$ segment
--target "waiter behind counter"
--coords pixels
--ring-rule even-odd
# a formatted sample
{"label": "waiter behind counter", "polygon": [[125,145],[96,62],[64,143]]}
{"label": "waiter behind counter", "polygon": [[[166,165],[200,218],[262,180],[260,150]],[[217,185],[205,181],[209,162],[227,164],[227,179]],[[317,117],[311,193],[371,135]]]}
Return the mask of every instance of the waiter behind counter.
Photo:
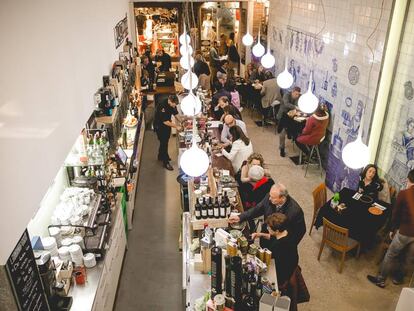
{"label": "waiter behind counter", "polygon": [[[306,228],[303,210],[295,200],[290,196],[286,187],[282,183],[277,183],[271,187],[269,194],[266,195],[264,199],[253,208],[251,208],[239,215],[231,215],[229,218],[229,223],[236,223],[251,220],[263,216],[266,223],[268,217],[269,217],[275,213],[282,213],[287,217],[286,226],[288,232],[294,242],[298,245],[306,232]],[[275,238],[274,236],[270,234],[265,223],[264,225],[263,223],[261,232],[252,234],[252,239],[260,238],[260,245],[264,248],[269,248]],[[251,228],[252,232],[256,230],[255,228]]]}

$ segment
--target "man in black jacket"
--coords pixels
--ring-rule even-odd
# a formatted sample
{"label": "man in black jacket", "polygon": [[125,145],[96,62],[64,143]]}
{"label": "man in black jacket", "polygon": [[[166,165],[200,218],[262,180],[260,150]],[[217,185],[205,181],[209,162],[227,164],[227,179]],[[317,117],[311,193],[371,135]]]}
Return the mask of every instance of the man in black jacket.
{"label": "man in black jacket", "polygon": [[[248,210],[237,216],[230,216],[229,221],[231,223],[235,223],[253,219],[264,215],[264,219],[266,222],[267,217],[276,212],[282,213],[287,216],[288,225],[288,230],[297,244],[301,241],[306,231],[306,228],[303,211],[299,205],[289,194],[285,186],[279,183],[278,183],[272,187],[268,195],[255,207]],[[262,246],[266,247],[270,240],[262,236],[260,243]],[[267,229],[262,226],[262,232],[268,234]]]}

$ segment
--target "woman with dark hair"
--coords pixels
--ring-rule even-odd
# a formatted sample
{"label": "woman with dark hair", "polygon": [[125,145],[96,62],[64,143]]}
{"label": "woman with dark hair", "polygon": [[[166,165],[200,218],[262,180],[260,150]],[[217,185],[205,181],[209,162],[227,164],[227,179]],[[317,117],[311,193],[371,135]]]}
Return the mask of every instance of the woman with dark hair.
{"label": "woman with dark hair", "polygon": [[383,181],[378,175],[378,170],[376,165],[372,164],[368,164],[363,170],[360,175],[360,180],[358,186],[359,187],[358,192],[361,193],[365,194],[371,197],[375,200],[378,198],[378,194],[383,188]]}
{"label": "woman with dark hair", "polygon": [[269,233],[253,233],[252,236],[253,239],[262,237],[269,240],[269,248],[272,252],[272,256],[274,257],[278,284],[280,288],[286,288],[290,278],[298,265],[299,259],[297,248],[297,245],[289,233],[287,223],[287,216],[281,213],[275,213],[266,218],[266,222]]}
{"label": "woman with dark hair", "polygon": [[307,155],[310,151],[308,146],[312,146],[320,144],[321,139],[324,137],[329,123],[329,114],[325,109],[325,105],[319,105],[315,112],[310,116],[306,122],[305,128],[303,129],[301,134],[297,137],[296,142],[297,146]]}
{"label": "woman with dark hair", "polygon": [[231,150],[232,151],[228,152],[224,149],[222,149],[222,154],[231,161],[235,174],[239,171],[241,167],[243,162],[247,160],[249,156],[253,153],[253,147],[251,142],[249,138],[247,137],[239,126],[235,125],[235,126],[230,127],[230,134],[232,137],[232,145]]}

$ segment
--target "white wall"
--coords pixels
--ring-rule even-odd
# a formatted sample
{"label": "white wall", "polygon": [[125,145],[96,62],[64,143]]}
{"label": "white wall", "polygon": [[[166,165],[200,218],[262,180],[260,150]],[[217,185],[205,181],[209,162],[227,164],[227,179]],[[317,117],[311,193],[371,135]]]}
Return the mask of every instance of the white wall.
{"label": "white wall", "polygon": [[0,5],[0,71],[0,164],[1,168],[0,183],[1,187],[0,222],[0,265],[5,263],[16,242],[37,210],[40,202],[52,182],[81,129],[93,109],[93,94],[102,83],[102,76],[108,74],[113,61],[118,58],[118,52],[115,48],[113,29],[117,22],[123,18],[128,11],[128,0],[73,0],[69,1],[55,0],[1,0]]}

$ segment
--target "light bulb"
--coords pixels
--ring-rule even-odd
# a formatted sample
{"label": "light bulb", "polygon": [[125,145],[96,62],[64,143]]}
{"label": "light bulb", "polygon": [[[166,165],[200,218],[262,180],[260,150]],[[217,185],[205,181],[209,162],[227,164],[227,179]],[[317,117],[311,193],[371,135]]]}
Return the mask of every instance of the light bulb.
{"label": "light bulb", "polygon": [[[181,78],[181,83],[184,88],[188,90],[191,90],[196,88],[198,84],[198,79],[197,75],[190,71],[187,71]],[[191,82],[190,79],[190,72],[191,74]]]}
{"label": "light bulb", "polygon": [[298,101],[298,105],[300,110],[305,113],[311,113],[315,111],[317,109],[318,105],[318,99],[312,92],[312,72],[309,80],[309,84],[307,92],[305,94],[301,95]]}
{"label": "light bulb", "polygon": [[259,57],[263,56],[265,52],[265,48],[260,42],[259,40],[258,42],[254,47],[253,45],[252,52],[254,56],[259,58]]}
{"label": "light bulb", "polygon": [[343,148],[342,153],[342,157],[344,164],[348,167],[352,169],[359,169],[366,166],[369,162],[369,150],[368,146],[363,143],[360,134],[354,142],[349,143]]}
{"label": "light bulb", "polygon": [[188,45],[183,44],[180,48],[180,54],[183,56],[187,56],[185,55],[191,54],[189,55],[193,54],[193,49],[191,45],[186,46]]}
{"label": "light bulb", "polygon": [[[188,34],[182,33],[184,34],[181,34],[179,38],[179,42],[183,45],[188,44],[190,44],[190,40],[191,40],[190,36]],[[187,36],[187,41],[186,39]]]}
{"label": "light bulb", "polygon": [[198,177],[204,174],[207,170],[209,166],[209,160],[208,156],[205,151],[199,148],[194,141],[192,147],[188,149],[181,155],[180,162],[181,169],[188,175],[192,177]]}
{"label": "light bulb", "polygon": [[252,45],[254,40],[252,35],[248,32],[243,36],[242,41],[242,43],[246,46],[250,46]]}
{"label": "light bulb", "polygon": [[268,69],[273,67],[275,64],[275,59],[273,55],[269,53],[271,52],[268,49],[268,51],[261,59],[261,64],[262,64],[264,68]]}
{"label": "light bulb", "polygon": [[[189,70],[190,68],[189,64],[188,53],[187,55],[183,55],[180,60],[180,64],[185,70]],[[191,67],[193,67],[195,62],[193,57],[190,56],[190,61]]]}
{"label": "light bulb", "polygon": [[285,70],[278,75],[277,78],[277,83],[281,89],[286,89],[290,88],[293,83],[294,80],[293,77],[286,67]]}
{"label": "light bulb", "polygon": [[202,106],[201,102],[198,97],[197,97],[191,92],[181,100],[180,107],[183,113],[188,116],[193,116],[198,114],[201,110]]}

